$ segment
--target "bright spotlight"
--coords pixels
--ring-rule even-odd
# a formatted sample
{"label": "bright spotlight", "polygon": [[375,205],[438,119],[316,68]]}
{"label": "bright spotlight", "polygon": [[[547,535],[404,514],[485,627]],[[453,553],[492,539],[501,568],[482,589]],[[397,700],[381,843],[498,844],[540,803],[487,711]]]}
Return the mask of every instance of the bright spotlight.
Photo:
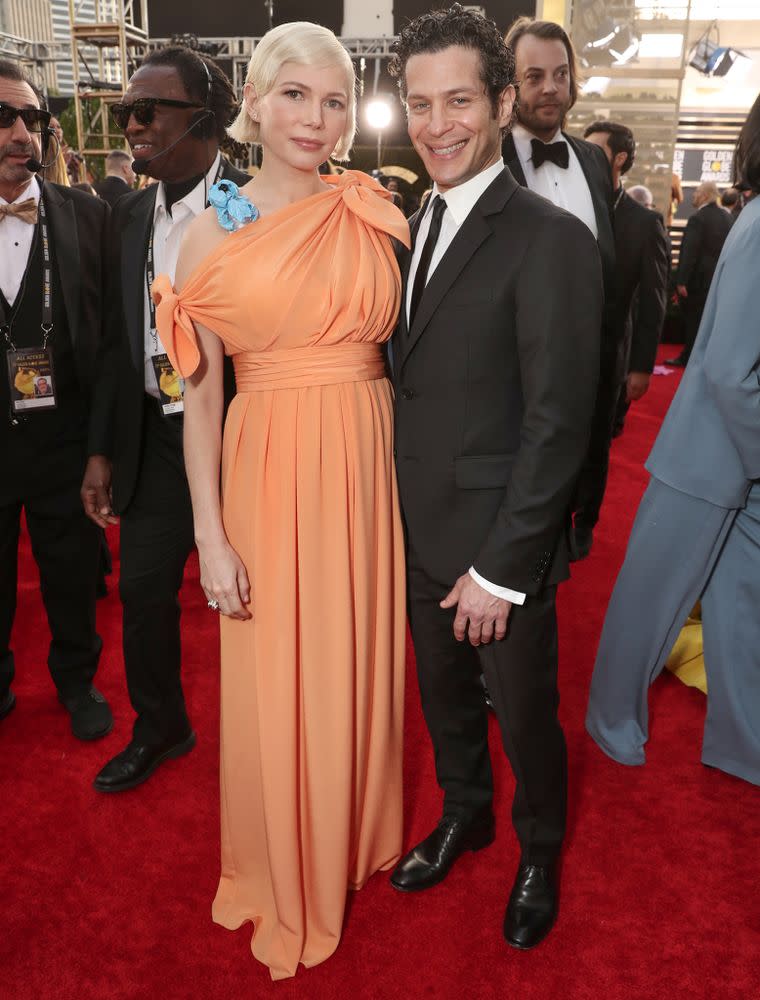
{"label": "bright spotlight", "polygon": [[373,98],[365,105],[365,117],[369,126],[377,130],[381,130],[387,127],[390,123],[392,119],[392,110],[389,100],[382,98]]}

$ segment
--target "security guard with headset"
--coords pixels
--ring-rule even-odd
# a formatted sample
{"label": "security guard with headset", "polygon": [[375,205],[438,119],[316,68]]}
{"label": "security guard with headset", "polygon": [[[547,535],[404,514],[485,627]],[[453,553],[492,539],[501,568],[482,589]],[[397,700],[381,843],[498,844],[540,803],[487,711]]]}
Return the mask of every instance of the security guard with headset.
{"label": "security guard with headset", "polygon": [[173,372],[156,328],[154,307],[149,291],[154,276],[165,272],[173,281],[182,238],[191,220],[205,209],[209,188],[221,178],[244,184],[249,178],[221,156],[219,146],[238,107],[229,79],[211,60],[188,48],[174,46],[151,52],[132,77],[123,99],[110,110],[133,152],[135,170],[159,182],[119,199],[114,209],[111,227],[107,321],[98,361],[88,447],[90,457],[82,486],[82,502],[91,520],[102,526],[120,521],[120,592],[123,608],[123,650],[129,694],[136,716],[131,742],[96,775],[95,789],[115,793],[143,783],[163,762],[191,751],[196,739],[187,714],[181,680],[180,607],[178,597],[185,565],[194,543],[192,511],[182,452],[182,383]]}
{"label": "security guard with headset", "polygon": [[[104,736],[114,725],[109,705],[93,684],[102,645],[95,629],[95,601],[100,540],[96,527],[83,516],[78,494],[87,455],[88,418],[95,357],[101,332],[104,306],[103,260],[109,207],[88,194],[41,180],[40,171],[57,157],[57,144],[42,94],[15,63],[0,59],[0,340],[3,355],[0,376],[0,453],[3,459],[0,481],[0,720],[9,714],[17,702],[11,686],[16,670],[10,643],[16,608],[17,560],[22,509],[40,575],[41,593],[51,633],[48,667],[76,737],[87,740]],[[16,629],[16,642],[28,640],[21,627]]]}

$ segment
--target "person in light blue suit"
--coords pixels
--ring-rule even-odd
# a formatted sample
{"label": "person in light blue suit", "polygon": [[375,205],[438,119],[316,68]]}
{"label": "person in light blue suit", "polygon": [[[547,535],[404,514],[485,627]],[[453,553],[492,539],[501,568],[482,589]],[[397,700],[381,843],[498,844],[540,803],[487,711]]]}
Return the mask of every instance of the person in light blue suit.
{"label": "person in light blue suit", "polygon": [[[600,747],[617,762],[630,765],[645,763],[644,745],[648,738],[647,690],[662,669],[690,609],[701,597],[708,700],[701,761],[760,786],[760,197],[755,197],[742,212],[723,247],[691,358],[646,465],[652,477],[637,514],[625,558],[608,607],[591,685],[586,728]],[[760,195],[760,100],[758,96],[741,132],[734,161],[737,178]]]}

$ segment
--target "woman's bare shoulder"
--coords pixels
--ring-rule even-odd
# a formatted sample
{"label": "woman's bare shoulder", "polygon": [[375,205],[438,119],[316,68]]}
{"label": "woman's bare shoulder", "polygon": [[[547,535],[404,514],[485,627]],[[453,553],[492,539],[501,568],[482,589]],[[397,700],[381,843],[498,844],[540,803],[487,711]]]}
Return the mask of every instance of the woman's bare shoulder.
{"label": "woman's bare shoulder", "polygon": [[177,269],[177,285],[183,284],[187,278],[224,240],[228,234],[219,224],[216,212],[213,208],[208,208],[190,223],[183,237]]}

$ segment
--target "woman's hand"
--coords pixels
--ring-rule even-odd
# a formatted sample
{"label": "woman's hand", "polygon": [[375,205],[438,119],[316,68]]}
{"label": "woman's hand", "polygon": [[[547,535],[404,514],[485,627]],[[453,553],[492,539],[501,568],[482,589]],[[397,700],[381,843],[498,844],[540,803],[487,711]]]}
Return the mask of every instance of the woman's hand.
{"label": "woman's hand", "polygon": [[246,569],[242,561],[227,541],[211,545],[199,546],[199,558],[201,574],[201,585],[209,602],[214,601],[218,602],[220,613],[238,620],[249,620],[252,616],[246,606],[250,603],[250,586]]}

